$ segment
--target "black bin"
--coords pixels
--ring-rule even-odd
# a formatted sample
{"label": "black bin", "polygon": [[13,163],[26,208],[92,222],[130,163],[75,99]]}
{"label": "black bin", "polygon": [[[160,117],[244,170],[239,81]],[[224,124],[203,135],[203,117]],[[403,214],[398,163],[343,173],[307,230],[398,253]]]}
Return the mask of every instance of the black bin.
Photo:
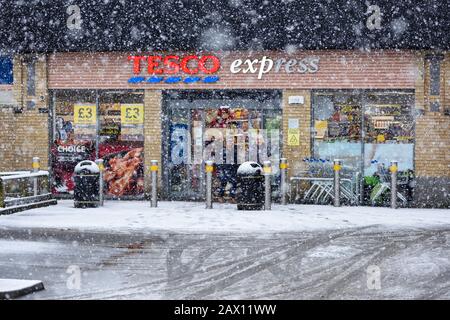
{"label": "black bin", "polygon": [[237,210],[262,210],[264,205],[264,175],[262,175],[262,167],[258,163],[249,161],[240,165],[237,171]]}
{"label": "black bin", "polygon": [[99,187],[100,171],[98,166],[93,161],[85,160],[77,164],[75,168],[74,175],[75,188],[74,189],[74,206],[77,208],[94,207],[98,207],[100,198],[99,195]]}

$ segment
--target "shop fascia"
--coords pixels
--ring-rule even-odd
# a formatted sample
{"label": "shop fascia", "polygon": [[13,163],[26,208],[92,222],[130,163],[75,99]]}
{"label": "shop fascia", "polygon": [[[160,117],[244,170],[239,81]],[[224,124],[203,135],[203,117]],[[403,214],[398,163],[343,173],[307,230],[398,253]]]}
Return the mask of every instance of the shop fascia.
{"label": "shop fascia", "polygon": [[[221,68],[221,61],[216,55],[206,55],[202,56],[192,55],[183,56],[173,55],[162,56],[158,55],[148,56],[129,55],[128,60],[133,62],[133,70],[134,76],[128,79],[128,83],[180,83],[178,82],[191,83],[199,82],[208,83],[214,83],[218,81],[220,77],[213,75]],[[242,73],[256,74],[258,79],[262,79],[263,75],[272,71],[278,73],[283,71],[289,74],[294,73],[306,74],[307,73],[316,73],[319,69],[319,57],[310,56],[302,58],[282,58],[272,59],[264,55],[263,57],[255,59],[235,59],[230,65],[229,69],[232,74]],[[143,61],[146,62],[148,77],[141,76]],[[180,73],[188,77],[179,76]]]}
{"label": "shop fascia", "polygon": [[250,73],[258,75],[258,79],[262,79],[263,75],[273,70],[277,74],[282,70],[289,74],[297,72],[298,73],[316,73],[319,69],[319,57],[306,57],[302,59],[290,58],[292,59],[280,58],[274,60],[265,56],[260,59],[237,59],[232,62],[230,66],[230,72],[234,74],[239,73]]}
{"label": "shop fascia", "polygon": [[[211,75],[218,71],[221,65],[219,58],[213,55],[206,55],[202,56],[192,55],[183,56],[173,55],[162,56],[158,55],[148,56],[137,56],[133,55],[128,57],[128,60],[133,62],[133,72],[135,76],[129,78],[128,83],[159,83],[163,82],[168,84],[181,82],[188,83],[202,82],[205,83],[213,83],[218,81],[219,77]],[[146,77],[140,76],[142,61],[146,61],[147,65],[147,73],[152,76]],[[174,75],[182,73],[188,77],[183,78],[182,76]],[[164,77],[165,74],[169,77]]]}

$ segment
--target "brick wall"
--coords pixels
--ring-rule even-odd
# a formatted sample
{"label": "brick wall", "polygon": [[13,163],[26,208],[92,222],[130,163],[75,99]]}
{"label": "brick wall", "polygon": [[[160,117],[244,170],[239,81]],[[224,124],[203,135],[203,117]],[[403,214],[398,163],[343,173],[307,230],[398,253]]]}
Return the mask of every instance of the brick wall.
{"label": "brick wall", "polygon": [[416,174],[419,176],[428,176],[437,177],[441,176],[450,177],[450,117],[430,112],[428,114],[418,117],[416,121],[416,143],[415,154]]}
{"label": "brick wall", "polygon": [[147,194],[150,190],[150,177],[149,173],[150,163],[151,160],[158,160],[160,165],[159,176],[159,184],[161,184],[161,174],[162,170],[161,165],[161,116],[162,94],[161,90],[145,90],[144,101],[144,132],[145,136],[144,145],[144,161],[146,178],[145,187],[145,191]]}
{"label": "brick wall", "polygon": [[24,81],[24,69],[23,60],[22,62],[23,57],[19,56],[15,56],[13,60],[13,85],[14,97],[17,103],[17,106],[22,107],[23,107],[23,92],[25,84]]}
{"label": "brick wall", "polygon": [[[298,174],[298,172],[305,169],[302,159],[310,156],[311,146],[311,136],[310,132],[311,124],[311,94],[309,90],[283,90],[282,95],[283,134],[283,150],[282,155],[288,159],[288,175],[290,176]],[[288,123],[289,119],[298,119],[299,123],[300,139],[299,146],[289,146],[288,141]],[[289,96],[304,96],[304,104],[289,104],[288,102]]]}
{"label": "brick wall", "polygon": [[[414,196],[415,206],[424,207],[437,207],[450,208],[450,115],[445,115],[445,110],[450,108],[450,53],[446,53],[441,64],[440,94],[436,96],[430,96],[429,92],[430,80],[430,65],[429,61],[423,60],[423,75],[418,81],[419,85],[416,89],[416,106],[418,100],[421,105],[422,114],[416,118],[415,170],[416,176],[416,187],[414,191]],[[430,102],[438,101],[440,104],[440,112],[430,112]]]}
{"label": "brick wall", "polygon": [[443,91],[444,102],[443,103],[444,110],[448,110],[449,113],[450,111],[450,60],[450,52],[447,52],[444,60],[442,69],[443,71],[442,80],[443,82],[441,88]]}
{"label": "brick wall", "polygon": [[[38,156],[41,160],[41,165],[44,169],[48,167],[48,113],[39,113],[39,108],[47,108],[48,104],[47,81],[47,65],[45,56],[30,57],[35,59],[35,76],[36,86],[35,95],[31,96],[27,95],[26,88],[27,70],[25,60],[20,56],[14,57],[14,83],[12,88],[16,102],[16,106],[0,109],[0,122],[1,126],[0,145],[0,171],[18,170],[31,168],[32,156]],[[33,110],[27,110],[27,101],[35,101],[35,106]],[[22,110],[21,113],[14,113],[14,107]]]}
{"label": "brick wall", "polygon": [[422,53],[416,53],[415,60],[416,69],[415,84],[415,108],[420,111],[423,111],[425,107],[424,86],[426,85],[424,84],[425,78],[425,69],[424,54]]}
{"label": "brick wall", "polygon": [[[450,95],[449,91],[450,75],[450,54],[447,53],[441,65],[441,88],[439,96],[429,96],[430,75],[429,62],[424,62],[424,71],[423,84],[422,88],[416,89],[416,100],[422,100],[423,104],[424,114],[416,118],[416,139],[415,154],[416,174],[419,176],[426,176],[437,177],[441,176],[450,177],[450,115],[445,115],[444,110],[450,107]],[[441,107],[439,112],[430,112],[430,104],[432,101],[439,101]]]}

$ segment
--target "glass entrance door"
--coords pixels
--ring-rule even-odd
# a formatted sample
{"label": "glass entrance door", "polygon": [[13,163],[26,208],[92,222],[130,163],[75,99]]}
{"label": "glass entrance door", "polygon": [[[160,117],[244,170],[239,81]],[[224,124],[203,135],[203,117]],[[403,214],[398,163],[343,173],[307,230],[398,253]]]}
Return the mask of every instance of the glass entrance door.
{"label": "glass entrance door", "polygon": [[202,161],[192,162],[192,154],[198,150],[202,151],[203,118],[203,114],[202,110],[195,110],[187,108],[170,109],[169,118],[169,128],[168,161],[166,161],[165,171],[169,173],[167,181],[169,197],[175,200],[183,199],[188,200],[188,199],[195,200],[202,196],[203,188],[203,179],[201,167]]}
{"label": "glass entrance door", "polygon": [[278,168],[281,119],[281,111],[278,105],[272,101],[265,104],[254,100],[247,100],[239,99],[206,99],[192,100],[186,99],[171,102],[166,110],[167,117],[164,126],[165,137],[163,145],[164,163],[163,180],[167,185],[166,189],[167,197],[174,200],[199,200],[204,198],[205,190],[205,184],[204,161],[213,160],[215,164],[213,175],[213,195],[216,201],[234,201],[237,185],[236,172],[239,165],[247,160],[256,161],[260,163],[268,159],[274,160],[274,167]]}

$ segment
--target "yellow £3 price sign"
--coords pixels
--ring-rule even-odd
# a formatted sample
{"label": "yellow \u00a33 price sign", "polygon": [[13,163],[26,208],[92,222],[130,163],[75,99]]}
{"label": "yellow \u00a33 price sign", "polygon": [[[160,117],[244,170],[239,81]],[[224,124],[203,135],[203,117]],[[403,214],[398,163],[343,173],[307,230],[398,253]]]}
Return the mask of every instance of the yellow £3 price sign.
{"label": "yellow \u00a33 price sign", "polygon": [[74,123],[77,124],[96,124],[97,117],[96,114],[96,106],[94,105],[74,105]]}
{"label": "yellow \u00a33 price sign", "polygon": [[121,123],[124,124],[143,124],[144,116],[144,108],[143,104],[121,104]]}

